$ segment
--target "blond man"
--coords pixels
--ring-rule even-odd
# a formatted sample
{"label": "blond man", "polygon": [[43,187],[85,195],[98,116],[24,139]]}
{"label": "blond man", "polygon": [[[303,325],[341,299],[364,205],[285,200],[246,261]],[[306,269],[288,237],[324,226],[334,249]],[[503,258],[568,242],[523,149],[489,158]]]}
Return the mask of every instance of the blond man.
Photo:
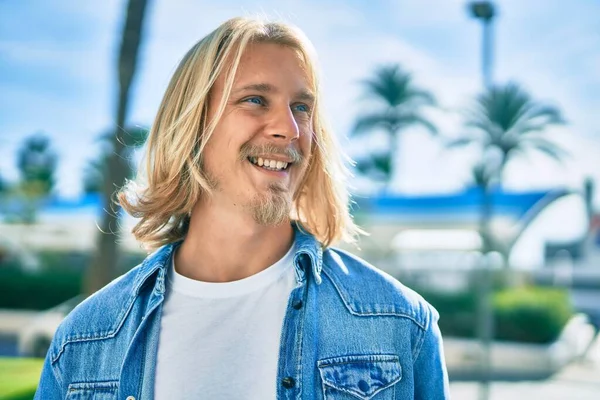
{"label": "blond man", "polygon": [[127,185],[119,195],[120,206],[140,220],[132,231],[138,240],[154,252],[142,263],[80,304],[59,327],[47,356],[36,399],[382,399],[446,399],[449,393],[436,311],[417,294],[361,260],[331,246],[339,240],[353,241],[360,232],[349,214],[346,174],[341,153],[323,119],[314,51],[302,33],[289,25],[239,18],[227,21],[199,42],[184,57],[169,84],[151,130],[147,146],[146,169],[139,182]]}

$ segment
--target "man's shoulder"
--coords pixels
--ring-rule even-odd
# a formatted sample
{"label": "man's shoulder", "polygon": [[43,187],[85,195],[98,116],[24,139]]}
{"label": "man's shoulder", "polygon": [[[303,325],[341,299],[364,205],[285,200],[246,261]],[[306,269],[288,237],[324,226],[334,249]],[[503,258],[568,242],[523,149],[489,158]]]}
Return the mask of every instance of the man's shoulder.
{"label": "man's shoulder", "polygon": [[323,254],[323,273],[329,278],[341,297],[346,307],[351,313],[362,316],[385,315],[403,317],[411,319],[423,329],[428,329],[432,316],[437,316],[437,311],[419,294],[403,284],[393,277],[362,259],[346,251],[336,248],[327,248]]}
{"label": "man's shoulder", "polygon": [[75,307],[62,321],[55,334],[51,350],[53,359],[57,358],[68,343],[98,340],[113,337],[118,331],[135,300],[137,278],[143,265],[140,264],[111,282],[87,298]]}
{"label": "man's shoulder", "polygon": [[[160,293],[164,293],[164,275],[167,263],[173,251],[180,242],[176,242],[165,245],[146,257],[144,261],[108,284],[85,300],[69,313],[56,331],[52,349],[54,357],[58,357],[67,343],[98,340],[114,337],[118,332],[132,308],[143,287],[158,270],[158,276],[162,275],[159,284],[156,288]],[[156,283],[156,279],[149,281]]]}

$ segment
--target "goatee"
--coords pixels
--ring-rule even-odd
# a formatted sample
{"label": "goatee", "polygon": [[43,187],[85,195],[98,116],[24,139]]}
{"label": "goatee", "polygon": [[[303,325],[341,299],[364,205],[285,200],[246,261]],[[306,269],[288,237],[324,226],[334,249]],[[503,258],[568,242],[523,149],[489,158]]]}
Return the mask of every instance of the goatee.
{"label": "goatee", "polygon": [[266,195],[259,195],[254,198],[249,205],[251,212],[256,223],[267,226],[274,225],[278,225],[286,221],[290,218],[291,206],[291,200],[287,189],[276,183],[272,183],[268,186]]}

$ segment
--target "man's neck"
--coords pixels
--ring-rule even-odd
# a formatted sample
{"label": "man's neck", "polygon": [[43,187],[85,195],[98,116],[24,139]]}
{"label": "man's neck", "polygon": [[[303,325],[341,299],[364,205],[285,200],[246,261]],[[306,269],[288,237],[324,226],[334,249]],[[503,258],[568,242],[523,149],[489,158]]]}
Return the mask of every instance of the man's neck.
{"label": "man's neck", "polygon": [[196,208],[193,213],[186,238],[175,254],[175,261],[177,272],[191,279],[208,282],[228,282],[242,279],[253,275],[267,268],[275,263],[287,253],[294,239],[294,231],[290,222],[272,226],[259,225],[249,216],[230,213],[223,213],[216,209],[202,209]]}

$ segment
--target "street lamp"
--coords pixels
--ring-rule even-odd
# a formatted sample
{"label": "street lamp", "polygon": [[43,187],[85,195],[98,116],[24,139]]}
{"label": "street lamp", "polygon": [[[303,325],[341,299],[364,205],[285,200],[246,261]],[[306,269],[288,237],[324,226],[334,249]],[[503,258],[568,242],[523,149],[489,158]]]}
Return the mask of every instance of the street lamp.
{"label": "street lamp", "polygon": [[[490,261],[491,239],[489,223],[492,215],[492,197],[486,182],[483,192],[482,213],[480,227],[481,234],[484,242],[481,257],[481,279],[479,287],[479,314],[477,331],[482,344],[481,365],[481,375],[479,396],[480,400],[489,400],[490,391],[491,359],[491,350],[494,328],[493,311],[491,299],[492,293],[492,275]],[[492,90],[492,23],[496,13],[494,5],[491,1],[470,1],[468,5],[468,11],[472,17],[481,21],[483,28],[482,53],[482,78],[485,90]],[[488,161],[484,159],[484,164]]]}
{"label": "street lamp", "polygon": [[481,20],[483,25],[482,61],[483,82],[485,87],[489,89],[492,84],[491,72],[492,54],[492,38],[491,25],[496,14],[496,10],[494,4],[490,1],[473,1],[468,4],[468,10],[473,18]]}
{"label": "street lamp", "polygon": [[493,4],[489,1],[474,1],[469,4],[469,9],[473,17],[480,19],[487,20],[491,20],[495,14],[495,10]]}

